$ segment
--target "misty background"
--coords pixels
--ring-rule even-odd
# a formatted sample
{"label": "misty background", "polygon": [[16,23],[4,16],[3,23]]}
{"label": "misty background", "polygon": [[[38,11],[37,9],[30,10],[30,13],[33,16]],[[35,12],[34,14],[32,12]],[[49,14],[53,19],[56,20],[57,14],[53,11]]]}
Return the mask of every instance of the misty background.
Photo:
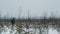
{"label": "misty background", "polygon": [[[31,17],[39,17],[39,18],[44,16],[48,17],[47,18],[51,16],[55,16],[56,18],[60,18],[60,0],[0,0],[0,11],[1,17],[8,16],[6,15],[10,16],[7,18],[16,17],[14,18],[19,18],[19,16],[26,18],[28,17],[28,15]],[[29,14],[28,13],[29,11]]]}

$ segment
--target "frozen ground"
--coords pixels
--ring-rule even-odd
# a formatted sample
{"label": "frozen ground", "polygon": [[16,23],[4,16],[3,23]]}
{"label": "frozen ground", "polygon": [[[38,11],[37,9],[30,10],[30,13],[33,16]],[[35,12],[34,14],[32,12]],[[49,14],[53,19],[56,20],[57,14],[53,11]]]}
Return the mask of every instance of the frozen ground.
{"label": "frozen ground", "polygon": [[[24,28],[26,27],[22,28],[22,30],[20,34],[26,34],[24,33],[29,32],[29,34],[32,34],[30,33],[35,34],[60,34],[58,30],[57,29],[56,27],[54,30],[54,27],[49,26],[48,29],[49,30],[42,28],[41,27],[42,33],[40,33],[40,29],[39,28],[35,28],[33,27],[28,29]],[[15,25],[12,29],[11,26],[11,25],[8,27],[4,25],[4,27],[1,27],[0,25],[0,34],[19,34],[16,29],[16,27]],[[32,24],[32,26],[33,26],[33,25]]]}

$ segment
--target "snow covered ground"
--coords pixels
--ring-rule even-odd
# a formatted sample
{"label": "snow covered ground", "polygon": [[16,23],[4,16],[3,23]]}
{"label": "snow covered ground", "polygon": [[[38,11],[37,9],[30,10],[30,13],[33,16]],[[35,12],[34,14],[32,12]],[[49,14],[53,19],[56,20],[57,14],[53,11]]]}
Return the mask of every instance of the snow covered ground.
{"label": "snow covered ground", "polygon": [[[15,25],[12,30],[11,26],[8,27],[4,25],[4,27],[0,27],[0,34],[19,34],[17,31]],[[39,28],[34,28],[34,27],[27,29],[24,27],[23,29],[22,27],[22,31],[21,34],[26,34],[24,33],[29,32],[29,34],[32,34],[30,33],[35,34],[40,34],[40,30]],[[53,27],[49,27],[47,32],[47,29],[43,29],[42,27],[42,33],[41,34],[59,34],[59,33],[56,28],[55,30]]]}

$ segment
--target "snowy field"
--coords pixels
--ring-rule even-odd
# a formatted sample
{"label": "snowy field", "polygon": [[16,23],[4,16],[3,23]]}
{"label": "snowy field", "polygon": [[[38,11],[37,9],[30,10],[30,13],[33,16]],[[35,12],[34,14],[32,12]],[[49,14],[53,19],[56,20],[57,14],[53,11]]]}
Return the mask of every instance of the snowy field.
{"label": "snowy field", "polygon": [[18,32],[17,31],[16,25],[15,24],[13,28],[12,29],[12,25],[6,26],[7,25],[2,26],[4,27],[0,26],[0,34],[60,34],[60,28],[56,28],[58,27],[56,25],[52,27],[52,25],[50,25],[49,24],[48,29],[44,28],[40,28],[42,29],[32,27],[30,27],[34,25],[32,25],[28,26],[31,28],[27,29],[26,27],[23,27],[21,32],[20,33]]}

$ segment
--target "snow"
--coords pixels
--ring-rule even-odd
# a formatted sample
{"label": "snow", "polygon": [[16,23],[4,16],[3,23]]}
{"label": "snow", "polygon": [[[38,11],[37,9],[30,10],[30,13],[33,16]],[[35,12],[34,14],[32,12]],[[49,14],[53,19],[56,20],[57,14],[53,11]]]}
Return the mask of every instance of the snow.
{"label": "snow", "polygon": [[[1,34],[13,34],[17,33],[18,34],[17,30],[16,32],[16,28],[15,25],[12,31],[11,27],[10,25],[8,29],[8,27],[4,25],[4,27],[2,27],[2,31]],[[29,34],[32,34],[30,33],[35,34],[40,34],[40,32],[39,28],[36,28],[32,27],[28,29],[26,29],[25,27],[21,29],[24,30],[20,33],[23,34],[27,32],[29,32]],[[60,33],[56,30],[58,29],[55,29],[52,27],[51,26],[48,30],[48,34],[58,34]],[[44,30],[43,28],[41,29],[45,31],[43,32],[42,30],[42,34],[47,34],[47,29]]]}

